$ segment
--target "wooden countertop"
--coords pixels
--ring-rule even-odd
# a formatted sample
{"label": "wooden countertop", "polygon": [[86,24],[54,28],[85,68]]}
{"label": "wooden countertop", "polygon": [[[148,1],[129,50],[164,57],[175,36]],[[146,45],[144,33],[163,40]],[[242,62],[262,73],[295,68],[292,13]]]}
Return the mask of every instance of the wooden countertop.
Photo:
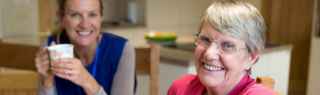
{"label": "wooden countertop", "polygon": [[24,70],[8,68],[0,67],[0,89],[9,89],[13,88],[18,89],[34,89],[36,90],[38,82],[38,74],[34,71]]}

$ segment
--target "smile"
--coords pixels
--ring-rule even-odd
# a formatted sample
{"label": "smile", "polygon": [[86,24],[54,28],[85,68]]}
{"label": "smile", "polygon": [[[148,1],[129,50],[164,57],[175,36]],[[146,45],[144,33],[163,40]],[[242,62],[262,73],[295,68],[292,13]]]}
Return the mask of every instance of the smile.
{"label": "smile", "polygon": [[212,71],[221,71],[225,69],[223,67],[214,65],[208,64],[204,62],[202,62],[202,66],[205,70]]}
{"label": "smile", "polygon": [[94,32],[92,31],[77,31],[77,34],[81,36],[87,36],[91,34],[92,33]]}

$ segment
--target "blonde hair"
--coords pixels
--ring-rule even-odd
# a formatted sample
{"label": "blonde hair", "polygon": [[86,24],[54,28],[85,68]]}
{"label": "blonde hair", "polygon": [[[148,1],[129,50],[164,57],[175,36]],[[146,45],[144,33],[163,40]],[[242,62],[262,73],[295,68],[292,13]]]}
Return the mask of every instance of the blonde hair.
{"label": "blonde hair", "polygon": [[[58,8],[58,12],[60,16],[64,16],[64,13],[66,5],[67,0],[57,0]],[[99,5],[100,9],[99,13],[100,11],[100,15],[103,15],[103,8],[104,10],[103,1],[101,0],[99,0]]]}
{"label": "blonde hair", "polygon": [[211,27],[224,34],[229,35],[235,38],[245,41],[246,44],[249,51],[250,52],[259,52],[264,48],[265,40],[265,36],[266,26],[263,18],[259,11],[252,5],[242,0],[213,0],[213,2],[207,9],[204,15],[201,20],[200,30],[202,28],[204,23],[208,22],[211,26]]}

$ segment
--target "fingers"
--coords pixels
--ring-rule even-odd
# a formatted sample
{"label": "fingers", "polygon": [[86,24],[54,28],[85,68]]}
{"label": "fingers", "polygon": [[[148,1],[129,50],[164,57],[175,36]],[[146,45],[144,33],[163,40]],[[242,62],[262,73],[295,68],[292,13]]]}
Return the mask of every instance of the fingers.
{"label": "fingers", "polygon": [[36,57],[37,60],[38,58],[40,62],[41,61],[48,60],[49,54],[47,49],[45,48],[39,48],[41,49],[37,52]]}
{"label": "fingers", "polygon": [[39,57],[46,55],[48,56],[48,50],[45,48],[40,48],[40,49],[37,53],[36,57],[40,56]]}
{"label": "fingers", "polygon": [[79,76],[77,75],[80,75],[78,70],[68,69],[56,69],[54,70],[53,70],[55,75],[59,77],[64,79],[71,80],[71,81],[75,79],[77,79],[75,78]]}
{"label": "fingers", "polygon": [[64,59],[62,60],[58,60],[51,63],[51,68],[54,74],[57,75],[57,76],[62,78],[71,80],[73,75],[79,75],[79,74],[84,68],[80,62],[76,59]]}
{"label": "fingers", "polygon": [[50,65],[49,67],[48,53],[46,49],[44,48],[40,48],[40,49],[37,53],[35,59],[35,63],[36,63],[35,65],[37,69],[38,72],[43,76],[48,76],[48,72]]}
{"label": "fingers", "polygon": [[63,60],[56,60],[51,62],[51,68],[54,69],[71,69],[75,67],[74,65],[76,64],[72,61],[74,60],[65,59],[61,59]]}
{"label": "fingers", "polygon": [[68,80],[69,80],[74,83],[81,86],[81,85],[83,86],[88,80],[92,79],[94,80],[93,76],[88,72],[78,59],[70,58],[72,59],[64,59],[55,61],[51,63],[51,68],[55,76],[56,75],[58,77]]}

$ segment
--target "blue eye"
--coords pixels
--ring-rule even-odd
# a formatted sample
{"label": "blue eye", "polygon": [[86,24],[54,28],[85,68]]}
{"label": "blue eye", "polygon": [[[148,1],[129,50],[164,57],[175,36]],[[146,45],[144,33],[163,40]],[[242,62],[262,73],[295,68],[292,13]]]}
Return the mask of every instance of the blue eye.
{"label": "blue eye", "polygon": [[222,42],[221,44],[221,48],[226,51],[232,51],[236,49],[236,45],[234,43],[228,42]]}

